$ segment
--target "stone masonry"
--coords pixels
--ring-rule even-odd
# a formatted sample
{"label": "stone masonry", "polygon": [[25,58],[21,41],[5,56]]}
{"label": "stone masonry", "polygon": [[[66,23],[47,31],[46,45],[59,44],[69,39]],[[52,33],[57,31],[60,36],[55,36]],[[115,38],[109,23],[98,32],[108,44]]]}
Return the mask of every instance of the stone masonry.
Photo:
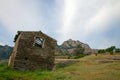
{"label": "stone masonry", "polygon": [[15,37],[15,45],[12,53],[9,59],[8,65],[11,66],[16,69],[24,71],[27,70],[34,70],[39,69],[52,70],[54,66],[54,55],[56,43],[56,40],[43,33],[40,31],[36,32],[38,31],[18,31],[18,33]]}

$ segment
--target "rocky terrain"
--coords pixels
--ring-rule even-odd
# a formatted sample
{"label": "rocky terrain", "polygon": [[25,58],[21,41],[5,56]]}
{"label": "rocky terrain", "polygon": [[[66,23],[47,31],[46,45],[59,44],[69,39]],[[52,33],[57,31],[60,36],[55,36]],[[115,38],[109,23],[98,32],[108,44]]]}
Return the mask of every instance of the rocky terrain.
{"label": "rocky terrain", "polygon": [[73,54],[78,45],[81,45],[84,50],[84,54],[91,54],[93,51],[88,44],[81,42],[78,40],[74,40],[70,39],[68,40],[63,42],[62,45],[57,45],[56,48],[56,53],[58,53],[67,54],[65,53]]}

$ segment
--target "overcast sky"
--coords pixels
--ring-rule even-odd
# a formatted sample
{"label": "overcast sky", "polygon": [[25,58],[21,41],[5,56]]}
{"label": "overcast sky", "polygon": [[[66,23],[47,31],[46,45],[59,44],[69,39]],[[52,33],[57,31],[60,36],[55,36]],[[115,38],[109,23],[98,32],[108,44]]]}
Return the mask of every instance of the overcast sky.
{"label": "overcast sky", "polygon": [[64,41],[69,39],[78,40],[85,43],[89,44],[91,48],[106,48],[113,45],[120,47],[120,0],[0,0],[0,45],[3,45],[7,44],[12,46],[14,45],[13,40],[15,35],[19,30],[28,31],[41,31],[56,39],[58,43],[59,44],[60,44]]}

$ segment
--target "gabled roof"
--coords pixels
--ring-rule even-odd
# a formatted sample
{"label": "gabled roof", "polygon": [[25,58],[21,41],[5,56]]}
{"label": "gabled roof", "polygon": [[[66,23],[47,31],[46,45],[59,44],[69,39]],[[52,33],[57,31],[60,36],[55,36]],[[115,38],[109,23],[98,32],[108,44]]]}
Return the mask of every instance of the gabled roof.
{"label": "gabled roof", "polygon": [[56,42],[56,40],[47,35],[41,31],[20,31],[16,32],[19,34],[16,34],[15,38],[14,36],[14,41],[15,43],[17,39],[20,34],[23,33],[31,32],[34,33],[40,33],[51,39]]}

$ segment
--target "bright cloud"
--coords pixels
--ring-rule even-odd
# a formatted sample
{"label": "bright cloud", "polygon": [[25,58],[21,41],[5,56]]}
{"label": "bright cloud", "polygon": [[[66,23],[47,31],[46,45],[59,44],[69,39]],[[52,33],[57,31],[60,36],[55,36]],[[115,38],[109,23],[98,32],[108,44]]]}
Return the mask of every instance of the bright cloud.
{"label": "bright cloud", "polygon": [[[59,44],[60,44],[64,41],[70,38],[75,39],[88,43],[93,48],[100,48],[107,47],[111,45],[117,45],[118,47],[118,39],[120,39],[120,35],[116,35],[118,36],[113,38],[108,38],[108,34],[109,36],[113,36],[107,33],[107,31],[112,31],[109,33],[112,33],[114,28],[114,23],[116,26],[116,21],[120,20],[120,1],[118,0],[50,0],[52,1],[46,0],[1,0],[0,3],[0,24],[2,24],[2,26],[0,25],[1,31],[4,27],[4,29],[13,36],[9,38],[9,39],[13,38],[16,33],[16,31],[21,30],[37,30],[37,31],[41,30],[56,39],[57,39]],[[1,39],[0,38],[1,42],[5,42],[3,40],[7,37],[9,37],[7,35],[3,37],[3,36],[1,33],[5,33],[3,31],[0,33]],[[119,32],[115,33],[115,34],[119,34]],[[119,29],[119,27],[116,28]],[[103,42],[102,43],[102,44],[99,43]]]}
{"label": "bright cloud", "polygon": [[119,17],[120,19],[119,13],[120,15],[120,2],[118,3],[111,5],[113,4],[107,4],[102,7],[95,16],[92,17],[86,24],[84,28],[84,31],[86,35],[89,34],[96,32],[100,32],[107,31],[105,30],[110,28],[110,26],[108,26],[113,20],[114,18]]}
{"label": "bright cloud", "polygon": [[0,45],[5,45],[5,43],[1,42],[0,41]]}
{"label": "bright cloud", "polygon": [[[62,11],[61,9],[61,14],[63,14],[60,19],[62,20],[60,21],[64,23],[61,24],[62,28],[61,31],[61,35],[60,40],[63,41],[69,38],[78,39],[87,42],[92,45],[93,44],[91,44],[93,40],[89,37],[95,34],[99,34],[93,37],[95,37],[99,36],[101,41],[94,40],[94,44],[97,43],[97,46],[103,46],[103,47],[113,45],[116,40],[111,41],[107,39],[106,38],[103,33],[110,29],[111,28],[115,26],[108,26],[115,20],[116,16],[118,18],[120,18],[119,13],[120,15],[120,1],[116,0],[116,1],[111,0],[107,1],[101,0],[102,1],[96,0],[89,1],[87,0],[68,0],[64,0],[64,6]],[[103,44],[98,44],[101,42],[103,42]],[[61,1],[62,2],[63,4],[63,1]],[[97,47],[99,48],[101,47]]]}
{"label": "bright cloud", "polygon": [[0,2],[0,19],[1,23],[5,25],[6,29],[8,29],[8,31],[16,33],[15,32],[18,30],[37,30],[41,28],[39,28],[42,23],[41,16],[39,16],[40,14],[38,10],[40,9],[39,7],[39,3],[38,5],[37,1],[29,0],[29,3],[28,0],[3,0],[1,1]]}

